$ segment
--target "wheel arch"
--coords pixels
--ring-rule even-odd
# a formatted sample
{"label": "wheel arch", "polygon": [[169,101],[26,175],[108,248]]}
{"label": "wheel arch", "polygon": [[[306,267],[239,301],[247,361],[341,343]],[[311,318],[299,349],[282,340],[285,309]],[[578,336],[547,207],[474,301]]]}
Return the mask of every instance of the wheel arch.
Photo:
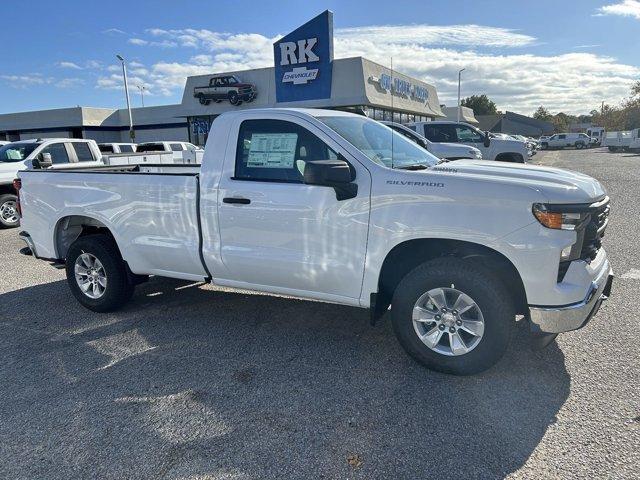
{"label": "wheel arch", "polygon": [[403,277],[420,264],[433,259],[450,256],[465,259],[473,258],[490,268],[496,273],[509,291],[514,301],[517,314],[525,314],[527,306],[526,293],[522,279],[514,264],[503,254],[494,249],[481,244],[459,240],[431,238],[429,239],[413,239],[402,242],[394,246],[387,254],[382,264],[378,278],[378,290],[373,308],[379,317],[390,305],[395,290]]}
{"label": "wheel arch", "polygon": [[99,220],[85,215],[69,215],[59,219],[54,230],[54,243],[56,258],[61,259],[65,259],[72,243],[82,236],[99,233],[107,235],[113,239],[117,246],[117,241],[111,230],[106,224]]}

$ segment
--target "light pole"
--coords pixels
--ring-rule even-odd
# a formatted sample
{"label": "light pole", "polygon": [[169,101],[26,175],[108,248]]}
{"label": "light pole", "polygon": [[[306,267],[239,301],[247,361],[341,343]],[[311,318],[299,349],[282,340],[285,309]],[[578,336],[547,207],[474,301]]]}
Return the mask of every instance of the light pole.
{"label": "light pole", "polygon": [[146,89],[147,88],[143,85],[137,85],[137,88],[140,90],[142,107],[144,107],[144,92]]}
{"label": "light pole", "polygon": [[461,112],[461,98],[460,100],[461,92],[461,73],[466,69],[464,68],[458,71],[458,99],[457,118],[457,122],[460,122]]}
{"label": "light pole", "polygon": [[117,54],[116,57],[122,64],[124,83],[124,87],[126,96],[126,100],[128,112],[130,129],[129,130],[129,134],[131,141],[135,141],[135,133],[133,127],[132,115],[128,87],[127,74],[126,70],[125,59],[121,55]]}

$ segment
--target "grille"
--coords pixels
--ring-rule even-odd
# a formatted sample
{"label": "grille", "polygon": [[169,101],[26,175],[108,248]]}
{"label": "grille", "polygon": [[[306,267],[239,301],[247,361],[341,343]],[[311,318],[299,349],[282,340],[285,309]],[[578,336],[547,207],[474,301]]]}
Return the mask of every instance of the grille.
{"label": "grille", "polygon": [[599,250],[602,245],[602,241],[608,222],[608,218],[610,211],[610,207],[608,197],[604,202],[594,205],[590,208],[590,217],[586,226],[585,226],[583,242],[580,254],[580,258],[587,261],[595,259]]}

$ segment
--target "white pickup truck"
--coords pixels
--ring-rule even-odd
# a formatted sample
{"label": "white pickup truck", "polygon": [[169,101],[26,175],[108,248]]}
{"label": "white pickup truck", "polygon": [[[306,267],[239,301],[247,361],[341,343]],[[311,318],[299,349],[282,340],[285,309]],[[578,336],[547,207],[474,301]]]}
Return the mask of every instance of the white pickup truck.
{"label": "white pickup truck", "polygon": [[483,132],[471,125],[462,122],[444,121],[430,121],[428,122],[412,122],[407,125],[418,133],[434,143],[455,143],[467,145],[479,149],[484,160],[491,160],[518,163],[525,163],[530,155],[525,143],[515,139],[491,138],[490,132]]}
{"label": "white pickup truck", "polygon": [[13,228],[18,226],[19,218],[16,206],[17,198],[13,183],[19,170],[37,168],[69,168],[81,164],[87,166],[103,165],[100,152],[95,141],[86,139],[50,138],[48,139],[36,139],[13,142],[8,142],[0,147],[0,228]]}
{"label": "white pickup truck", "polygon": [[107,167],[93,169],[22,171],[15,187],[19,188],[24,252],[65,266],[72,295],[85,307],[100,312],[115,310],[131,298],[135,284],[155,275],[314,299],[370,309],[372,323],[389,310],[397,338],[409,354],[429,368],[456,374],[471,374],[489,368],[504,354],[518,315],[524,315],[539,340],[550,341],[556,334],[581,328],[597,311],[611,289],[612,271],[601,241],[608,220],[609,200],[601,184],[587,175],[551,168],[466,159],[441,167],[426,150],[374,120],[344,112],[308,109],[258,109],[224,113],[213,122],[201,167],[188,165]]}
{"label": "white pickup truck", "polygon": [[141,143],[137,145],[136,150],[137,153],[171,153],[175,163],[196,164],[200,164],[204,153],[202,149],[188,142],[176,141],[158,141],[152,142]]}
{"label": "white pickup truck", "polygon": [[430,141],[412,129],[397,122],[385,121],[381,121],[381,123],[389,127],[424,148],[436,157],[444,161],[450,161],[462,159],[474,159],[478,160],[482,159],[482,153],[476,148],[470,146],[448,143],[435,143]]}

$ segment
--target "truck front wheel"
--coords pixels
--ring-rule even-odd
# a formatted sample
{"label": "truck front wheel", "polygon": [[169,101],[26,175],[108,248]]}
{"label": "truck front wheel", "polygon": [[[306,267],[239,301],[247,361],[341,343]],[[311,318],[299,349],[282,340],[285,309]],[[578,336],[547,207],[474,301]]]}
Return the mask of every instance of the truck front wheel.
{"label": "truck front wheel", "polygon": [[417,267],[404,277],[395,290],[392,305],[392,317],[394,331],[403,348],[417,361],[430,369],[450,374],[467,375],[478,373],[491,367],[502,357],[508,345],[515,322],[515,311],[508,292],[502,282],[489,269],[478,262],[450,257],[428,261]]}
{"label": "truck front wheel", "polygon": [[97,312],[110,312],[118,309],[130,299],[134,291],[134,287],[128,276],[126,266],[113,239],[106,235],[99,234],[81,237],[70,246],[66,260],[66,269],[67,281],[74,296],[84,307]]}

